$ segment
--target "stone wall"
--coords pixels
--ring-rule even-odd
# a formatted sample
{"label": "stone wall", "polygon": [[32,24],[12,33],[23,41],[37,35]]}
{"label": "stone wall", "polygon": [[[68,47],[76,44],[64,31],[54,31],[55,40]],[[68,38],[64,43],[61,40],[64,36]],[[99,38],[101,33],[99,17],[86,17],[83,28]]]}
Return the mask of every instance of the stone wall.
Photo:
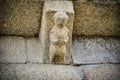
{"label": "stone wall", "polygon": [[[74,0],[72,6],[73,4],[75,14],[74,18],[72,38],[71,53],[71,61],[70,65],[44,64],[43,60],[43,56],[45,56],[42,52],[43,49],[39,33],[40,33],[41,27],[42,22],[41,24],[43,14],[42,12],[44,11],[43,6],[45,1],[43,0],[0,0],[0,80],[120,80],[120,14],[119,16],[120,11],[120,9],[119,11],[120,5],[119,0]],[[55,9],[57,4],[54,3],[50,8]]]}
{"label": "stone wall", "polygon": [[[90,35],[99,36],[120,36],[120,22],[119,24],[120,16],[120,12],[119,8],[120,3],[118,3],[99,1],[94,0],[92,1],[79,0],[73,2],[75,13],[74,26],[73,31],[73,35],[81,35],[92,36]],[[10,35],[27,36],[38,36],[39,34],[39,30],[41,26],[40,22],[41,22],[42,11],[43,7],[43,1],[33,0],[22,0],[18,1],[18,0],[11,1],[5,0],[1,0],[0,11],[0,34],[3,35]]]}

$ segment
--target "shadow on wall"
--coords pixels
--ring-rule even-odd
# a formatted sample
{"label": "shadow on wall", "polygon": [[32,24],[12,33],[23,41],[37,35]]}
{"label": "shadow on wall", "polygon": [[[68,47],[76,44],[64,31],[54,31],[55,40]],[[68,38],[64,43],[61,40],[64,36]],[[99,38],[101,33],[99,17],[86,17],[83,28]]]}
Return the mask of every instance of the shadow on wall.
{"label": "shadow on wall", "polygon": [[[117,24],[115,26],[117,27],[118,31],[119,32],[115,31],[115,34],[119,34],[120,33],[120,3],[117,3],[119,4],[115,4],[117,5],[116,14],[115,13],[116,17]],[[120,36],[120,35],[119,35],[119,36]]]}
{"label": "shadow on wall", "polygon": [[9,17],[9,15],[11,12],[10,8],[11,10],[10,5],[7,1],[3,0],[0,0],[0,33],[4,32],[4,28],[6,27],[3,27],[5,23],[6,19],[10,18]]}

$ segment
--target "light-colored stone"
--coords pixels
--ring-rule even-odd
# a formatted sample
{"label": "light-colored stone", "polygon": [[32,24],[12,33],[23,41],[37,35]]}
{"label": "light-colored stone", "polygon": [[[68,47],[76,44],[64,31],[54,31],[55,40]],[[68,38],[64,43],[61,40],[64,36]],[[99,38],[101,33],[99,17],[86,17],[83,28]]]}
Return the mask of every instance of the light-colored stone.
{"label": "light-colored stone", "polygon": [[[83,2],[79,1],[74,1],[75,17],[73,31],[73,35],[83,35],[88,36],[92,35],[105,36],[120,36],[120,15],[119,17],[120,11],[119,6],[120,4],[108,4],[100,3],[96,3],[92,1]],[[99,0],[102,2],[103,0]],[[103,1],[107,1],[105,0]]]}
{"label": "light-colored stone", "polygon": [[[45,1],[43,9],[43,13],[42,17],[41,28],[39,36],[41,41],[42,49],[43,56],[45,64],[46,63],[50,62],[49,61],[49,53],[50,39],[49,35],[50,31],[53,27],[54,26],[55,26],[54,22],[53,17],[55,13],[60,11],[61,12],[65,12],[69,18],[68,21],[65,26],[66,26],[66,27],[69,31],[70,32],[69,39],[70,37],[69,41],[69,45],[71,44],[72,40],[71,41],[72,35],[73,22],[74,18],[74,11],[72,1]],[[70,51],[70,47],[69,49],[68,51]],[[71,52],[67,52],[69,53]]]}
{"label": "light-colored stone", "polygon": [[0,63],[25,63],[27,60],[25,49],[25,42],[24,38],[20,37],[15,37],[9,36],[11,37],[5,36],[3,37],[2,35],[0,38]]}
{"label": "light-colored stone", "polygon": [[84,78],[79,76],[82,74],[78,74],[83,72],[81,70],[81,72],[79,71],[74,67],[62,65],[53,65],[45,64],[47,65],[42,64],[44,65],[40,64],[42,65],[38,64],[25,64],[21,65],[17,65],[16,69],[16,73],[18,80],[81,80]]}
{"label": "light-colored stone", "polygon": [[69,17],[68,16],[65,12],[61,11],[59,11],[55,13],[53,17],[54,19],[54,23],[55,23],[53,28],[50,30],[49,34],[50,42],[49,53],[49,57],[50,63],[63,64],[70,64],[70,50],[69,52],[70,48],[70,42],[69,42],[71,37],[70,34],[70,32],[66,26],[65,26],[67,22]]}
{"label": "light-colored stone", "polygon": [[0,80],[17,80],[15,72],[15,65],[10,65],[4,64],[0,64]]}
{"label": "light-colored stone", "polygon": [[110,64],[112,65],[93,65],[85,67],[83,71],[84,71],[85,79],[86,80],[120,80],[120,65],[116,65],[112,64],[114,65]]}
{"label": "light-colored stone", "polygon": [[38,63],[43,63],[43,61],[42,56],[43,58],[42,54],[40,40],[37,38],[26,38],[26,49],[28,60],[29,62]]}
{"label": "light-colored stone", "polygon": [[115,38],[103,37],[105,38],[97,37],[75,37],[73,38],[72,53],[73,62],[75,65],[84,64],[103,63],[120,63],[120,40],[119,38]]}
{"label": "light-colored stone", "polygon": [[26,0],[0,0],[0,34],[5,35],[13,35],[28,36],[38,36],[39,33],[40,23],[42,12],[42,8],[43,4],[42,6],[43,2],[42,1]]}

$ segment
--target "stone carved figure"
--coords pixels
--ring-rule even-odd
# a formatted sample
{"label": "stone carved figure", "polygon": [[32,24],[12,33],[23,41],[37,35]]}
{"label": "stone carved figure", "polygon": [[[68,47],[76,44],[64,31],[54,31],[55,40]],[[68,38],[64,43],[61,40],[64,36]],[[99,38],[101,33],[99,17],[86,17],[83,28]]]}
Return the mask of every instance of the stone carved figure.
{"label": "stone carved figure", "polygon": [[65,25],[66,25],[66,24],[68,20],[68,15],[64,12],[59,11],[55,13],[53,17],[54,23],[55,26],[51,29],[49,36],[50,40],[49,53],[49,59],[50,63],[61,64],[68,64],[70,63],[68,49],[69,51],[68,46],[69,46],[68,43],[69,45],[68,41],[69,43],[70,32]]}

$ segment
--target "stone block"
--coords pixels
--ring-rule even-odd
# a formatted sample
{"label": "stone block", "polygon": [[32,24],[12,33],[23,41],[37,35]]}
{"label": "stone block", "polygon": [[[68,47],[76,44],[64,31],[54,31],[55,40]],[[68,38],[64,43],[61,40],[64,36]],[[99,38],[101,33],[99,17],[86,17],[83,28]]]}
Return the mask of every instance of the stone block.
{"label": "stone block", "polygon": [[103,37],[104,38],[98,37],[74,37],[73,39],[72,50],[72,54],[73,62],[75,65],[84,64],[102,63],[120,63],[120,40],[119,38],[115,38]]}
{"label": "stone block", "polygon": [[0,64],[0,80],[17,80],[15,73],[15,65],[10,65],[4,64]]}
{"label": "stone block", "polygon": [[94,65],[88,66],[85,68],[84,68],[83,72],[84,70],[85,80],[120,80],[120,65],[116,65],[112,64],[114,65],[110,64],[112,65],[108,64],[110,65],[106,65],[102,64],[104,65]]}
{"label": "stone block", "polygon": [[120,0],[71,0],[74,1],[78,1],[82,3],[85,2],[90,2],[97,3],[108,4],[112,4],[119,3],[120,1]]}
{"label": "stone block", "polygon": [[28,60],[29,62],[38,63],[42,63],[43,62],[42,59],[43,61],[42,56],[43,58],[42,54],[40,40],[37,38],[27,38],[26,41],[26,49]]}
{"label": "stone block", "polygon": [[25,64],[21,65],[18,65],[16,68],[16,73],[18,80],[81,80],[84,78],[79,76],[83,74],[79,74],[79,72],[81,73],[83,72],[78,71],[75,67],[62,65],[56,65],[42,64],[44,65],[40,64],[42,65],[38,64]]}
{"label": "stone block", "polygon": [[10,36],[11,37],[5,36],[1,36],[0,39],[0,63],[25,63],[27,60],[27,58],[25,50],[25,42],[24,38],[20,37],[16,37]]}
{"label": "stone block", "polygon": [[42,12],[42,6],[43,2],[42,1],[26,0],[0,0],[0,35],[13,35],[28,36],[38,36],[39,31],[40,27],[40,23]]}
{"label": "stone block", "polygon": [[103,3],[95,2],[93,1],[95,0],[86,1],[80,2],[82,1],[77,0],[79,1],[74,1],[75,16],[74,23],[73,31],[73,35],[83,35],[88,36],[92,35],[103,36],[120,36],[120,15],[119,17],[120,12],[119,7],[120,9],[120,3],[114,4],[109,3],[105,4],[104,4],[104,1],[107,1],[105,0],[97,0]]}

